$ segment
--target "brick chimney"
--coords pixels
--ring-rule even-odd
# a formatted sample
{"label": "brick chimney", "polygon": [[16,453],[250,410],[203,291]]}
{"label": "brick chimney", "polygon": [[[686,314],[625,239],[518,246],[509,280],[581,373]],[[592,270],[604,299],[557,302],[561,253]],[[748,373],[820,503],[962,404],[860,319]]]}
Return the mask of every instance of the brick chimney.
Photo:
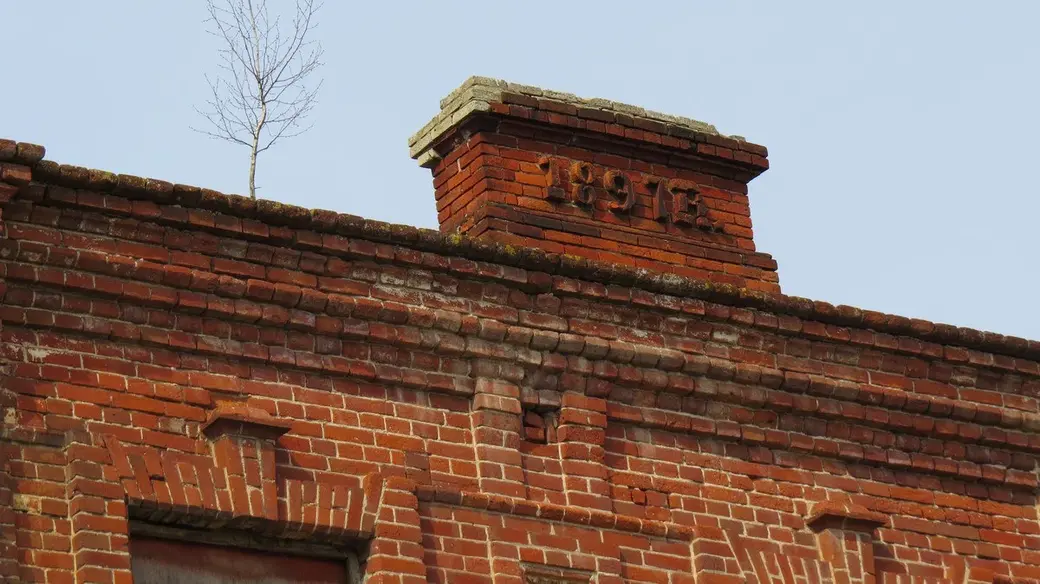
{"label": "brick chimney", "polygon": [[767,149],[735,136],[723,136],[710,124],[601,99],[584,99],[573,95],[474,76],[440,102],[441,112],[409,140],[410,155],[433,172],[440,230],[500,242],[736,285],[761,291],[780,292],[774,259],[754,248],[747,183],[768,168]]}

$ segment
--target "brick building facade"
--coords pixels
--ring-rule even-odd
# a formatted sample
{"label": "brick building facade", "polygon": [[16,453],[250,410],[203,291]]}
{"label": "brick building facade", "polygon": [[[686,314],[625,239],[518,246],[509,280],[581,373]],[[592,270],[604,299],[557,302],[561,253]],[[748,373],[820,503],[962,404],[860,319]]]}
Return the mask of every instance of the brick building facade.
{"label": "brick building facade", "polygon": [[49,162],[39,146],[0,140],[0,367],[0,536],[0,577],[9,582],[155,582],[178,573],[188,581],[512,584],[528,583],[811,584],[1040,582],[1036,457],[1040,452],[1040,343],[782,295],[773,258],[754,249],[747,183],[767,168],[766,149],[698,122],[623,105],[474,77],[443,101],[441,114],[409,141],[413,156],[433,173],[441,233]]}

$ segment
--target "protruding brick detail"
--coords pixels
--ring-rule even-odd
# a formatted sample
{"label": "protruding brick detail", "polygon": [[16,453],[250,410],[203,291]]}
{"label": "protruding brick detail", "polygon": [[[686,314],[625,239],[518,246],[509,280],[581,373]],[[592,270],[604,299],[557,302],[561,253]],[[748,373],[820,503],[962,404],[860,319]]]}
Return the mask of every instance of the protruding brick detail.
{"label": "protruding brick detail", "polygon": [[877,571],[875,565],[873,548],[874,544],[874,531],[879,527],[887,524],[890,520],[885,514],[871,511],[857,504],[827,500],[815,503],[806,518],[806,525],[817,532],[817,543],[821,559],[829,565],[835,582],[839,584],[875,584]]}
{"label": "protruding brick detail", "polygon": [[881,513],[871,511],[859,505],[830,501],[822,501],[814,504],[810,513],[806,518],[806,525],[815,530],[835,528],[850,531],[872,532],[875,528],[888,524],[888,517]]}
{"label": "protruding brick detail", "polygon": [[375,527],[374,540],[370,546],[365,580],[366,584],[423,584],[427,582],[422,531],[414,481],[398,477],[390,477],[382,490],[377,522]]}
{"label": "protruding brick detail", "polygon": [[521,407],[519,399],[520,391],[516,385],[506,381],[480,377],[476,381],[472,404],[472,426],[479,491],[514,497],[526,497],[527,489],[520,449],[522,428]]}
{"label": "protruding brick detail", "polygon": [[382,488],[382,479],[376,475],[367,476],[362,487],[356,488],[333,484],[290,479],[277,481],[273,455],[265,457],[255,441],[222,434],[214,444],[213,459],[166,450],[124,444],[113,436],[104,437],[116,477],[122,486],[137,518],[160,522],[199,524],[206,523],[232,527],[239,525],[270,533],[316,533],[324,536],[355,537],[371,535]]}
{"label": "protruding brick detail", "polygon": [[775,261],[754,249],[747,183],[768,167],[765,148],[721,135],[710,125],[603,100],[593,100],[482,78],[472,78],[442,102],[443,111],[410,141],[412,154],[433,171],[441,229],[521,247],[531,247],[672,274],[708,279],[758,291],[779,292]]}
{"label": "protruding brick detail", "polygon": [[821,559],[829,565],[834,581],[838,584],[875,584],[876,576],[875,564],[873,556],[873,538],[871,534],[860,531],[845,530],[834,527],[826,527],[817,534]]}
{"label": "protruding brick detail", "polygon": [[226,436],[234,436],[264,440],[274,440],[291,430],[292,421],[277,419],[264,410],[240,404],[227,404],[214,409],[200,430],[213,441]]}
{"label": "protruding brick detail", "polygon": [[602,398],[590,397],[572,391],[563,393],[557,431],[567,504],[590,509],[613,510],[613,503],[611,499],[610,473],[605,463],[605,431],[607,426],[606,403]]}

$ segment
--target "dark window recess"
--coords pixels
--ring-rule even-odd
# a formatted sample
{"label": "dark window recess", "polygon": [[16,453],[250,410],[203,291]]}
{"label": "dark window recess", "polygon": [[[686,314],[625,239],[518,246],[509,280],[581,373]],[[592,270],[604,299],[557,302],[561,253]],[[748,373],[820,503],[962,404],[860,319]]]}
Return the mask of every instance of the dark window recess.
{"label": "dark window recess", "polygon": [[556,443],[556,432],[558,421],[558,410],[550,410],[528,409],[523,412],[523,426],[524,438],[528,441],[534,443],[547,444]]}
{"label": "dark window recess", "polygon": [[314,557],[175,540],[132,537],[130,543],[133,580],[135,584],[286,584],[291,583],[314,584],[351,584],[347,559]]}

